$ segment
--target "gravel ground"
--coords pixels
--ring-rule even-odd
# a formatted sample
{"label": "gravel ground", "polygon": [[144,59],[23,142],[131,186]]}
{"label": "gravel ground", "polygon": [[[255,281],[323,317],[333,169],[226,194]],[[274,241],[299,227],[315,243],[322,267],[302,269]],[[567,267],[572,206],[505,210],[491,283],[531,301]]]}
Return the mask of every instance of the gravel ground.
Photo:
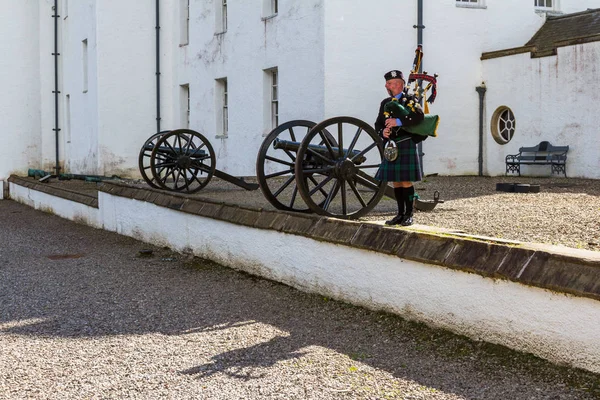
{"label": "gravel ground", "polygon": [[[466,233],[527,242],[536,242],[591,250],[600,252],[600,180],[594,180],[563,178],[447,177],[429,177],[415,185],[418,193],[424,201],[432,199],[434,191],[439,191],[441,199],[445,202],[436,206],[432,212],[419,212],[415,217],[415,223],[431,226],[462,231]],[[511,193],[496,191],[496,183],[524,183],[540,185],[540,193]],[[384,198],[381,203],[394,203],[391,199]],[[379,219],[377,209],[372,219]],[[382,210],[379,214],[385,214],[387,210]]]}
{"label": "gravel ground", "polygon": [[[600,375],[555,366],[534,357],[433,329],[384,313],[379,313],[297,291],[286,286],[147,245],[125,237],[66,221],[10,201],[0,201],[0,393],[0,399],[297,399],[600,399]],[[153,250],[152,256],[141,257],[142,249]]]}

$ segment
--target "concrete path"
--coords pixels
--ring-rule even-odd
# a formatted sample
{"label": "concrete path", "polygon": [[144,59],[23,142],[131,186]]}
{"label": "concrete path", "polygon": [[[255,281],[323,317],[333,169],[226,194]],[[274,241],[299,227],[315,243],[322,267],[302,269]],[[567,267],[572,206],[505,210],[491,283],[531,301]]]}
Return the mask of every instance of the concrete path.
{"label": "concrete path", "polygon": [[[576,370],[560,368],[530,356],[434,330],[388,314],[369,311],[227,269],[214,264],[155,248],[125,237],[70,222],[7,200],[0,201],[0,399],[152,399],[156,398],[193,399],[587,399],[600,399],[600,376]],[[152,250],[151,256],[141,255],[142,250]]]}

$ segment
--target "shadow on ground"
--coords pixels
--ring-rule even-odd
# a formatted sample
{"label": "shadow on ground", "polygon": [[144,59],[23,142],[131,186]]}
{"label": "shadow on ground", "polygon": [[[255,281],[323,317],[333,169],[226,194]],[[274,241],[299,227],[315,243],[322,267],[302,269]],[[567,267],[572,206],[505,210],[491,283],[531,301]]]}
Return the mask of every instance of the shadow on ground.
{"label": "shadow on ground", "polygon": [[[0,255],[0,333],[46,337],[78,338],[159,333],[166,335],[188,335],[197,332],[213,332],[256,324],[269,325],[287,333],[264,342],[223,352],[180,373],[200,378],[221,372],[245,380],[253,379],[255,370],[274,365],[284,360],[299,359],[309,346],[320,346],[348,356],[354,360],[389,372],[397,377],[469,398],[539,398],[540,390],[561,386],[560,393],[578,398],[593,398],[600,395],[600,376],[578,370],[563,369],[529,355],[520,354],[501,347],[470,340],[404,320],[394,315],[366,310],[316,295],[306,294],[280,284],[231,270],[215,264],[146,245],[129,238],[75,224],[50,215],[36,212],[10,201],[0,202],[0,240],[3,244]],[[153,250],[148,258],[140,255],[142,249]]]}

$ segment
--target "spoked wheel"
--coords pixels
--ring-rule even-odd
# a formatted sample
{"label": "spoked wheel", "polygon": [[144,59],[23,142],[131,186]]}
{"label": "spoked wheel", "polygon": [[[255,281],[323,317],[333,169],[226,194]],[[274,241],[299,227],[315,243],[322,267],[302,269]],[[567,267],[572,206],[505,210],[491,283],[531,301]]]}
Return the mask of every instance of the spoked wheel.
{"label": "spoked wheel", "polygon": [[142,147],[139,154],[138,161],[138,165],[140,173],[147,184],[152,187],[158,189],[162,188],[156,183],[154,178],[150,170],[151,167],[150,162],[152,151],[160,138],[167,133],[171,132],[170,130],[166,130],[155,134],[148,138]]}
{"label": "spoked wheel", "polygon": [[152,151],[150,159],[150,167],[154,181],[163,189],[180,192],[195,193],[208,184],[215,171],[215,154],[211,145],[205,137],[199,133],[188,129],[179,129],[163,135],[157,142]]}
{"label": "spoked wheel", "polygon": [[[335,117],[319,123],[309,131],[299,147],[297,158],[305,161],[295,165],[296,182],[300,195],[311,210],[320,215],[349,219],[359,218],[373,209],[384,194],[386,182],[378,181],[373,178],[383,158],[383,142],[370,125],[358,119],[350,117]],[[325,132],[330,132],[336,141],[328,141]]]}
{"label": "spoked wheel", "polygon": [[[279,210],[302,212],[312,212],[298,194],[294,172],[297,156],[296,156],[300,143],[306,135],[317,123],[305,120],[293,120],[280,125],[268,134],[262,144],[257,157],[256,167],[257,175],[261,190],[266,199]],[[328,141],[336,142],[334,138],[327,133]]]}

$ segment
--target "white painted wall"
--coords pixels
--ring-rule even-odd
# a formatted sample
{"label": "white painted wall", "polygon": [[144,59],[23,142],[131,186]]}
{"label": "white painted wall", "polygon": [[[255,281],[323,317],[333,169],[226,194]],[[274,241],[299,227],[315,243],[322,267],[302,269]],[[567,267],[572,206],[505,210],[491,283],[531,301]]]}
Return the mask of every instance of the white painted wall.
{"label": "white painted wall", "polygon": [[[64,156],[64,172],[84,174],[98,174],[98,152],[98,98],[99,94],[98,79],[99,72],[98,67],[96,1],[92,0],[71,1],[68,8],[68,13],[63,8],[64,2],[60,2],[59,9],[61,16],[60,25],[62,37],[60,47],[62,72],[59,79],[61,90],[61,101],[59,105],[61,134],[60,146],[61,152]],[[88,55],[87,64],[87,91],[84,91],[84,40],[87,40]],[[54,113],[54,103],[45,97],[44,104],[49,113]],[[49,70],[44,70],[44,76],[52,76]],[[54,144],[48,147],[54,149]],[[53,120],[48,123],[54,124]]]}
{"label": "white painted wall", "polygon": [[[191,95],[191,127],[209,138],[217,154],[217,168],[235,175],[254,175],[256,153],[268,129],[264,69],[279,67],[280,123],[293,119],[319,120],[346,114],[374,123],[379,102],[386,95],[382,75],[391,68],[398,68],[409,74],[417,38],[417,1],[379,0],[377,4],[356,0],[317,0],[280,2],[279,15],[268,19],[262,2],[236,2],[229,4],[227,33],[217,34],[217,0],[190,0],[190,42],[181,46],[181,0],[161,0],[161,129],[181,128],[185,106],[179,85],[189,84]],[[60,18],[60,157],[66,172],[130,176],[138,176],[137,159],[140,146],[156,129],[155,3],[82,0],[69,2],[69,13]],[[492,68],[483,73],[481,53],[524,45],[544,22],[544,14],[535,11],[532,3],[521,0],[485,0],[485,8],[457,8],[455,0],[424,1],[424,70],[440,74],[438,99],[431,110],[442,117],[438,138],[424,141],[425,173],[477,174],[478,96],[474,89],[484,80],[497,79]],[[12,130],[23,133],[18,136],[8,131],[2,134],[6,150],[0,150],[0,178],[29,167],[53,169],[55,159],[54,116],[53,37],[52,0],[32,1],[8,2],[8,11],[1,16],[0,33],[13,40],[4,41],[1,82],[10,94],[0,101],[0,111]],[[227,77],[229,84],[229,138],[217,138],[216,79]],[[565,14],[598,6],[597,0],[561,0],[560,7]],[[82,93],[82,40],[88,38],[88,92]],[[595,164],[595,159],[585,159],[579,168],[586,176]],[[487,169],[493,174],[498,169],[488,160]],[[489,145],[485,153],[498,156]],[[66,2],[59,0],[59,15]]]}
{"label": "white painted wall", "polygon": [[[323,119],[324,92],[323,85],[323,0],[281,1],[278,16],[265,20],[262,5],[258,2],[229,2],[227,33],[216,34],[216,9],[218,2],[214,0],[191,0],[191,27],[189,45],[180,47],[178,75],[178,84],[190,84],[191,100],[191,117],[190,128],[204,134],[211,142],[217,155],[216,168],[234,175],[255,175],[255,163],[259,147],[264,139],[263,135],[272,129],[265,123],[264,96],[264,70],[277,67],[279,72],[280,122],[296,119],[307,119],[317,121]],[[227,138],[216,138],[217,128],[216,79],[228,78],[229,98],[229,134]]]}
{"label": "white painted wall", "polygon": [[10,182],[8,183],[11,200],[24,204],[37,210],[52,213],[63,218],[91,226],[95,228],[103,228],[103,221],[100,209],[54,196],[34,190]]}
{"label": "white painted wall", "polygon": [[[570,145],[567,163],[567,175],[573,177],[600,178],[600,157],[598,153],[600,146],[600,114],[598,105],[600,101],[598,82],[600,82],[600,41],[592,43],[558,48],[558,56],[553,56],[531,59],[529,53],[487,60],[483,62],[488,90],[486,94],[486,119],[490,120],[495,110],[501,106],[507,106],[513,111],[516,121],[516,129],[514,137],[508,144],[502,145],[495,142],[488,130],[486,134],[485,158],[487,174],[494,175],[504,174],[505,168],[505,155],[518,153],[519,147],[535,145],[541,141],[546,140],[555,145]],[[550,166],[522,166],[522,173],[532,175],[548,175]],[[513,93],[521,93],[516,97]]]}
{"label": "white painted wall", "polygon": [[37,162],[41,157],[41,151],[40,72],[40,39],[39,35],[40,17],[40,2],[36,1],[3,2],[3,10],[0,14],[0,53],[0,85],[4,91],[0,99],[0,117],[2,121],[0,156],[0,179],[6,178],[12,173],[26,174],[29,166],[35,167]]}

